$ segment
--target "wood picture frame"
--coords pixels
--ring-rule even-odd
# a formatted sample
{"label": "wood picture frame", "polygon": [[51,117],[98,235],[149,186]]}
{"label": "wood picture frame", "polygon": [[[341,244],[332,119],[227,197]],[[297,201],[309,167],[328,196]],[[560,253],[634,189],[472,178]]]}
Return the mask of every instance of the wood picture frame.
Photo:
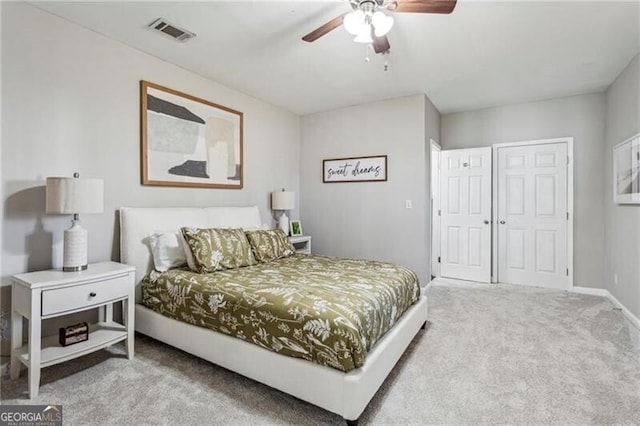
{"label": "wood picture frame", "polygon": [[210,188],[243,189],[243,113],[227,107],[156,84],[142,80],[140,84],[141,144],[141,180],[143,185],[160,186]]}
{"label": "wood picture frame", "polygon": [[300,220],[291,220],[290,223],[290,230],[291,236],[303,236],[303,232]]}
{"label": "wood picture frame", "polygon": [[345,158],[329,159],[323,160],[323,183],[371,182],[382,182],[387,181],[387,155],[379,155],[375,156],[353,157]]}
{"label": "wood picture frame", "polygon": [[619,204],[640,204],[640,132],[630,138],[615,145],[613,149],[613,189],[614,203]]}

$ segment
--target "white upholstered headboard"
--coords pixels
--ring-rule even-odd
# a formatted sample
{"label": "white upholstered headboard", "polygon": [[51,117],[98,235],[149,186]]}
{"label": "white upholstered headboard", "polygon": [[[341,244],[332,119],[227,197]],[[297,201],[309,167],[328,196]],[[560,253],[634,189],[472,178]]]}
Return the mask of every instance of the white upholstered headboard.
{"label": "white upholstered headboard", "polygon": [[149,234],[155,231],[177,231],[184,226],[196,227],[241,228],[249,229],[261,227],[262,223],[257,205],[250,207],[218,207],[196,208],[144,208],[124,207],[120,208],[120,252],[121,262],[136,267],[136,302],[140,302],[141,296],[139,284],[143,277],[153,268],[153,264],[149,244]]}

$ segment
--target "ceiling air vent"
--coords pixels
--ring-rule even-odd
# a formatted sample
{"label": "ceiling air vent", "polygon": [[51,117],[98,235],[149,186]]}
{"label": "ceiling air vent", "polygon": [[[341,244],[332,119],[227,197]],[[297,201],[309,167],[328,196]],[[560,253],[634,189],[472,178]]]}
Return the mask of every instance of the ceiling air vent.
{"label": "ceiling air vent", "polygon": [[181,42],[185,42],[195,37],[196,35],[189,31],[179,28],[174,25],[169,23],[166,19],[162,18],[158,18],[147,26],[151,29],[157,31],[166,35],[176,40]]}

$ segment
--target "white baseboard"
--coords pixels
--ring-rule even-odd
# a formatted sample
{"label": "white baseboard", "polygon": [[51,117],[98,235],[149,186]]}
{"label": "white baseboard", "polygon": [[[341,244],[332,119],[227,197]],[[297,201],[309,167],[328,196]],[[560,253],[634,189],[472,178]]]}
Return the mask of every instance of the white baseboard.
{"label": "white baseboard", "polygon": [[468,288],[486,288],[491,287],[491,283],[482,283],[470,281],[455,279],[451,278],[435,277],[428,285],[439,286],[459,287]]}
{"label": "white baseboard", "polygon": [[631,323],[635,327],[640,331],[640,319],[634,315],[631,311],[614,297],[608,290],[604,289],[597,288],[579,287],[573,287],[572,291],[576,293],[599,296],[607,298],[615,307],[621,309],[624,315]]}
{"label": "white baseboard", "polygon": [[610,293],[605,289],[596,288],[584,287],[574,287],[571,291],[576,293],[590,295],[600,296],[604,297],[609,298]]}

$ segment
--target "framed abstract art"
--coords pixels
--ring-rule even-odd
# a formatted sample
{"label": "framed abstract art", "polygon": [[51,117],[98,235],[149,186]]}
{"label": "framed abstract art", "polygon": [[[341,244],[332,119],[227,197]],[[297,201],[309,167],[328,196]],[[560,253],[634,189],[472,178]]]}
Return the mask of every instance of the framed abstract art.
{"label": "framed abstract art", "polygon": [[221,105],[146,81],[141,81],[141,163],[142,185],[243,189],[243,113]]}

